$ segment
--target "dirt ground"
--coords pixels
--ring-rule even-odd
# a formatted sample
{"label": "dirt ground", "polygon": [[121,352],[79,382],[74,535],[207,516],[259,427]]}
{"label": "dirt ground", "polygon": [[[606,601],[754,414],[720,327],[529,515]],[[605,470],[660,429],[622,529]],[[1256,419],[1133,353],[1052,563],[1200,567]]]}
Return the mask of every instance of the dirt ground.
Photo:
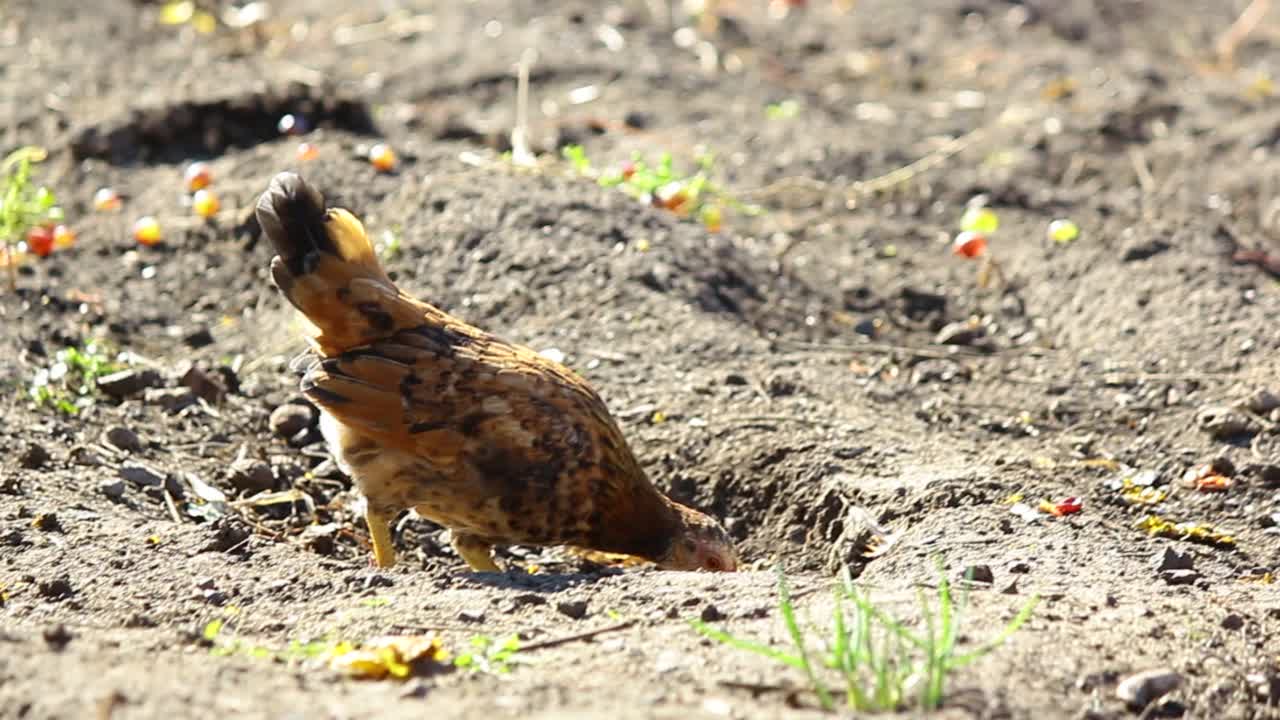
{"label": "dirt ground", "polygon": [[[1041,598],[1032,619],[1002,647],[954,675],[942,717],[1137,717],[1114,694],[1119,681],[1140,670],[1170,667],[1182,684],[1146,709],[1147,717],[1280,718],[1280,419],[1280,299],[1279,14],[1262,19],[1225,63],[1214,48],[1247,2],[1111,0],[813,2],[779,20],[759,1],[723,2],[716,28],[648,2],[474,2],[271,0],[268,20],[246,29],[158,25],[156,3],[13,0],[0,12],[0,150],[38,143],[51,151],[37,177],[57,192],[79,241],[22,268],[18,293],[0,292],[0,457],[0,718],[821,717],[800,672],[702,638],[689,618],[784,646],[773,567],[785,567],[803,617],[825,626],[836,569],[845,565],[884,607],[916,620],[915,591],[977,567],[961,640],[969,648],[994,635],[1035,594]],[[350,481],[332,465],[305,410],[283,438],[269,419],[278,406],[302,401],[287,361],[303,347],[295,316],[269,282],[267,243],[256,240],[248,209],[274,173],[291,167],[364,219],[374,237],[400,242],[386,263],[404,288],[480,326],[541,350],[556,349],[606,397],[656,484],[726,521],[749,568],[731,576],[606,569],[554,550],[510,548],[503,576],[469,574],[436,526],[410,516],[397,525],[402,564],[375,572]],[[245,646],[280,649],[318,639],[438,632],[449,649],[518,633],[525,648],[510,673],[446,671],[401,682],[352,680],[311,661],[262,658],[228,645],[230,628]],[[709,150],[718,187],[764,213],[725,212],[721,231],[599,185],[557,160],[563,145],[580,143],[595,168],[667,152],[685,169]],[[28,389],[61,349],[93,342],[127,354],[128,372],[73,415],[34,405]],[[974,197],[999,213],[989,246],[1006,282],[978,285],[978,262],[953,255],[950,240]],[[541,168],[520,170],[503,157],[516,116],[515,62],[531,47],[529,134]],[[209,161],[225,209],[209,223],[192,220],[180,179],[187,161]],[[1148,516],[1213,526],[1198,536],[1155,536],[1140,524]],[[400,153],[399,170],[379,174],[358,153],[380,139]],[[140,215],[157,216],[167,236],[156,248],[135,245],[129,226]],[[1023,504],[1082,498],[1080,513],[1024,519]],[[94,213],[91,198],[104,185],[126,197],[121,213]],[[1183,475],[1213,462],[1226,489],[1204,490]],[[1047,241],[1045,226],[1061,217],[1081,228],[1073,242]],[[304,137],[281,136],[276,123],[296,112],[315,128]],[[294,501],[267,505],[236,501],[292,489]],[[319,148],[316,160],[297,159],[300,139]]]}

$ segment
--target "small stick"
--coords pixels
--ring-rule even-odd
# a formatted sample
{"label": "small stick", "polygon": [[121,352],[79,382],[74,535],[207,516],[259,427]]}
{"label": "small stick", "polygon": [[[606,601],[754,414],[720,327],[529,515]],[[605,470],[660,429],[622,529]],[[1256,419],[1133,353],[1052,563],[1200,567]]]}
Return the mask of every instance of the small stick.
{"label": "small stick", "polygon": [[1224,67],[1230,67],[1234,62],[1234,56],[1238,47],[1259,24],[1269,10],[1270,0],[1253,0],[1249,4],[1226,31],[1219,38],[1215,45],[1218,56],[1219,64]]}
{"label": "small stick", "polygon": [[591,639],[599,635],[626,629],[636,624],[636,620],[632,619],[596,629],[561,637],[524,645],[519,648],[520,651],[529,651],[549,648],[581,640]]}
{"label": "small stick", "polygon": [[169,513],[174,522],[178,524],[182,524],[182,519],[175,504],[173,496],[167,488],[164,488],[163,493],[164,500]]}

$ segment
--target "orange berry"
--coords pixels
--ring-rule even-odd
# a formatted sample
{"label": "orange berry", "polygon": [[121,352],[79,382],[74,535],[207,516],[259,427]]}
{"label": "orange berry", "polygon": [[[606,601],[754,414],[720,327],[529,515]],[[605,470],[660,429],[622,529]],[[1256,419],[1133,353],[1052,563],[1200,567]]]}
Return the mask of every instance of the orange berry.
{"label": "orange berry", "polygon": [[157,220],[151,216],[144,216],[136,221],[134,225],[134,236],[137,242],[145,246],[153,246],[159,243],[162,238],[161,229]]}
{"label": "orange berry", "polygon": [[46,257],[51,254],[54,248],[54,236],[53,229],[49,226],[38,226],[30,229],[27,234],[27,245],[30,252],[41,257]]}
{"label": "orange berry", "polygon": [[971,231],[965,231],[956,235],[953,245],[953,253],[959,256],[972,259],[981,256],[985,251],[987,244],[987,239],[982,234]]}
{"label": "orange berry", "polygon": [[395,168],[397,164],[397,158],[393,150],[388,146],[384,144],[378,144],[369,149],[369,159],[372,165],[380,172],[389,172]]}
{"label": "orange berry", "polygon": [[212,183],[213,177],[212,170],[208,164],[204,162],[193,162],[187,168],[184,175],[184,182],[188,192],[195,192],[207,187]]}
{"label": "orange berry", "polygon": [[114,189],[107,187],[102,187],[94,194],[93,205],[96,210],[102,212],[111,212],[119,210],[122,206],[122,201],[119,195]]}
{"label": "orange berry", "polygon": [[218,197],[212,192],[208,190],[199,190],[194,195],[192,201],[192,207],[195,214],[203,218],[209,218],[215,215],[221,206]]}
{"label": "orange berry", "polygon": [[629,181],[634,175],[636,170],[634,163],[628,163],[621,169],[621,176],[624,181]]}
{"label": "orange berry", "polygon": [[74,245],[76,241],[76,235],[74,231],[65,225],[57,225],[53,231],[54,247],[59,249],[69,247]]}
{"label": "orange berry", "polygon": [[297,159],[304,162],[312,160],[318,157],[319,153],[319,149],[313,144],[303,142],[305,143],[300,143],[297,149]]}

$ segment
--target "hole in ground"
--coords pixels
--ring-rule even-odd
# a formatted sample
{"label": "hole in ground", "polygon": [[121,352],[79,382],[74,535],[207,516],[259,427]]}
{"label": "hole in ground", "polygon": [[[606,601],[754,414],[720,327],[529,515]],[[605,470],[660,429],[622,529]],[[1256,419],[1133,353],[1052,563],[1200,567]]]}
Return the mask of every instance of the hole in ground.
{"label": "hole in ground", "polygon": [[296,84],[282,91],[249,94],[203,102],[189,101],[154,108],[134,110],[127,117],[79,129],[72,138],[71,149],[76,161],[90,158],[100,159],[117,165],[140,163],[180,163],[194,158],[218,155],[232,148],[246,148],[279,138],[279,119],[289,114],[302,118],[309,128],[335,128],[363,135],[375,135],[376,129],[368,108],[363,101],[343,98],[331,92]]}

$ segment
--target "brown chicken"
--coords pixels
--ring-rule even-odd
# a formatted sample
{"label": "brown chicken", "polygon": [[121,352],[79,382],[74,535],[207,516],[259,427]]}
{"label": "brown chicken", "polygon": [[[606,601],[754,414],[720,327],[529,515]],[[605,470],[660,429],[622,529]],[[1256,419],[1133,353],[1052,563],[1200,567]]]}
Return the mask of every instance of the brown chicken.
{"label": "brown chicken", "polygon": [[270,264],[274,283],[307,319],[311,350],[305,357],[302,391],[322,410],[321,428],[338,464],[353,478],[367,502],[367,519],[376,563],[385,568],[396,561],[389,521],[406,508],[451,530],[454,550],[476,571],[497,571],[491,548],[498,544],[567,545],[643,558],[669,569],[735,570],[739,562],[731,541],[717,520],[665,497],[646,477],[602,400],[577,373],[526,348],[506,342],[401,292],[384,272],[359,220],[343,209],[325,208],[324,197],[292,172],[277,175],[257,203],[256,218],[278,254]]}

